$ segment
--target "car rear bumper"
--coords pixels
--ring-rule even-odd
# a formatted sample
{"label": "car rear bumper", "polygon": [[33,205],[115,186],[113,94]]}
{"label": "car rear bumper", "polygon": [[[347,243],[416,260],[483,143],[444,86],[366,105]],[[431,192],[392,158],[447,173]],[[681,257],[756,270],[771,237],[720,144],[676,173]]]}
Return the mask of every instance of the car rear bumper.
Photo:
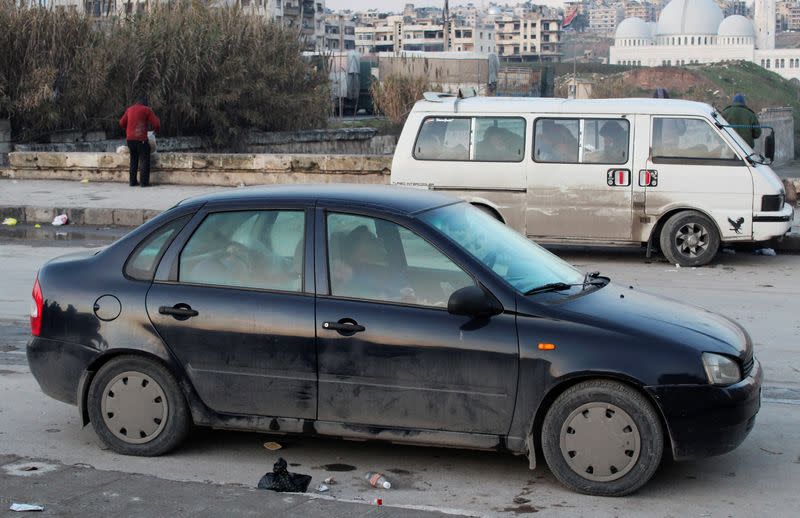
{"label": "car rear bumper", "polygon": [[37,337],[32,337],[27,344],[27,358],[32,374],[45,394],[55,399],[69,404],[76,405],[79,382],[84,371],[99,354],[97,350],[85,346]]}
{"label": "car rear bumper", "polygon": [[677,461],[723,454],[736,448],[742,443],[753,427],[760,404],[763,373],[759,362],[754,359],[754,364],[748,376],[740,382],[731,386],[721,387],[709,385],[671,385],[647,387],[648,392],[653,396],[660,406],[666,421],[672,443],[673,455]]}

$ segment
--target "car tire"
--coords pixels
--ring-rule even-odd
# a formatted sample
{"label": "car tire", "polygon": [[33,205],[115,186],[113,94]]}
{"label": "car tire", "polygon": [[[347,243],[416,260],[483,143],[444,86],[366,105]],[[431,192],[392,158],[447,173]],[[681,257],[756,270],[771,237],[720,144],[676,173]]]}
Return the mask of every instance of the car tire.
{"label": "car tire", "polygon": [[671,216],[663,225],[660,235],[660,249],[670,263],[686,267],[700,266],[710,263],[716,255],[720,246],[720,237],[715,224],[706,216],[696,211],[682,211]]}
{"label": "car tire", "polygon": [[185,397],[175,378],[166,367],[156,361],[142,357],[126,355],[114,358],[102,366],[92,380],[87,397],[87,407],[91,423],[99,438],[114,451],[124,455],[145,456],[158,456],[171,450],[183,441],[190,429],[191,420]]}
{"label": "car tire", "polygon": [[658,415],[652,404],[640,393],[628,385],[608,380],[596,380],[579,383],[569,388],[556,399],[548,410],[542,425],[541,441],[544,457],[553,474],[562,484],[577,492],[599,496],[624,496],[642,487],[653,475],[660,464],[664,445],[664,436]]}

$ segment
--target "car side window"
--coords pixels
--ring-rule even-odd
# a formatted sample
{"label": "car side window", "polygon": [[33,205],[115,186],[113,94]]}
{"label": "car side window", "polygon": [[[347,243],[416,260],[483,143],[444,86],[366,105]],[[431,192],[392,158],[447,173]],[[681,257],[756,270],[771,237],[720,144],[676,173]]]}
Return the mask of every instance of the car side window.
{"label": "car side window", "polygon": [[579,153],[579,140],[580,124],[578,119],[537,119],[535,126],[534,143],[534,161],[539,162],[562,163],[578,163]]}
{"label": "car side window", "polygon": [[331,290],[333,296],[446,308],[450,295],[457,289],[475,284],[473,279],[457,265],[424,239],[404,227],[388,221],[369,217],[336,213],[330,213],[327,217],[328,261]]}
{"label": "car side window", "polygon": [[653,118],[652,148],[653,158],[656,162],[660,159],[667,159],[671,161],[690,160],[738,160],[737,156],[731,148],[710,125],[707,121],[701,119],[662,117]]}
{"label": "car side window", "polygon": [[429,117],[424,119],[415,143],[413,157],[418,160],[486,161],[493,162],[522,162],[524,155],[526,120],[521,117]]}
{"label": "car side window", "polygon": [[414,149],[414,157],[421,160],[469,160],[469,154],[471,123],[470,118],[462,117],[451,118],[429,117],[424,120],[416,141]]}
{"label": "car side window", "polygon": [[266,211],[239,211],[215,213],[208,215],[195,231],[180,253],[178,282],[197,284],[253,288],[298,292],[302,290],[302,280],[305,225],[305,213],[301,211]]}
{"label": "car side window", "polygon": [[124,271],[127,276],[139,280],[152,280],[154,275],[157,264],[162,255],[171,242],[174,237],[191,218],[191,214],[176,219],[159,228],[148,236],[138,245],[125,264]]}

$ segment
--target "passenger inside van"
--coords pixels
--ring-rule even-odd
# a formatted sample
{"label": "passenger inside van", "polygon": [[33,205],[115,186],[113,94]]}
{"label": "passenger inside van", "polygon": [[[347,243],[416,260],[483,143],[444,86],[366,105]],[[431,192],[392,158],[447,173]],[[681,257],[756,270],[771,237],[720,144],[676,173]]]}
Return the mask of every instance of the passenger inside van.
{"label": "passenger inside van", "polygon": [[585,161],[592,163],[617,164],[623,164],[627,162],[627,148],[628,140],[626,131],[617,121],[606,121],[603,125],[599,132],[602,139],[603,144],[601,148],[592,152],[587,154]]}
{"label": "passenger inside van", "polygon": [[566,163],[578,163],[578,143],[577,139],[567,127],[560,124],[556,124],[554,120],[543,120],[541,126],[541,132],[537,132],[536,153],[536,157],[537,161],[545,162]]}
{"label": "passenger inside van", "polygon": [[482,139],[476,145],[475,159],[481,161],[518,161],[522,155],[522,139],[510,130],[496,126],[489,126],[485,131]]}

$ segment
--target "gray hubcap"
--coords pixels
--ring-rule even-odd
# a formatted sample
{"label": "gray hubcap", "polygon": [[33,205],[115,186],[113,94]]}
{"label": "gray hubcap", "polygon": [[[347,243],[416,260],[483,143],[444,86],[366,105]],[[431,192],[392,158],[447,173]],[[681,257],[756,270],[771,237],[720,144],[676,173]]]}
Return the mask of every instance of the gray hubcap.
{"label": "gray hubcap", "polygon": [[679,228],[675,238],[675,243],[678,251],[683,255],[689,257],[696,257],[706,251],[709,245],[709,234],[707,230],[703,225],[696,223],[687,223]]}
{"label": "gray hubcap", "polygon": [[143,373],[128,371],[118,375],[107,384],[103,393],[101,406],[103,419],[109,430],[118,438],[128,443],[135,444],[146,443],[159,435],[166,424],[169,409],[165,395],[162,389],[154,379]]}
{"label": "gray hubcap", "polygon": [[572,470],[583,478],[593,481],[606,482],[619,479],[631,470],[638,460],[641,449],[641,442],[638,429],[633,420],[625,411],[615,405],[599,402],[592,402],[580,406],[569,415],[562,426],[560,434],[560,447],[562,455]]}

